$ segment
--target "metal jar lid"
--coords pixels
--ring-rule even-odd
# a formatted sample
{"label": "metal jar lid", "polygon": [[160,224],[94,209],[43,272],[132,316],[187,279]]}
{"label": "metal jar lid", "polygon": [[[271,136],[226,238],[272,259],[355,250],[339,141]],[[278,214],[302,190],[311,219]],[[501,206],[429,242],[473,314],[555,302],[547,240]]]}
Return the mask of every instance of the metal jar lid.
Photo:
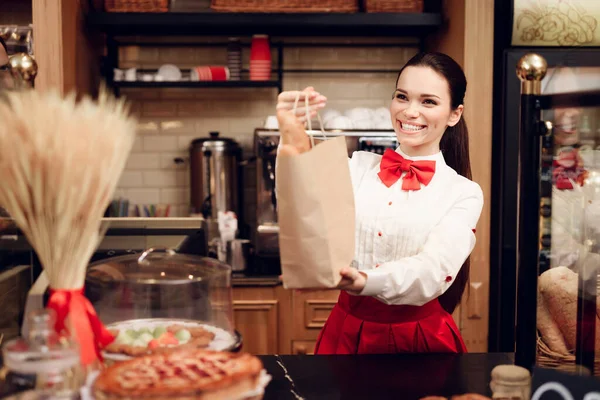
{"label": "metal jar lid", "polygon": [[233,139],[229,138],[220,137],[218,132],[214,131],[209,133],[210,136],[206,138],[198,138],[194,139],[191,143],[191,149],[201,148],[203,151],[208,150],[216,151],[220,152],[227,151],[239,151],[240,147],[237,141]]}
{"label": "metal jar lid", "polygon": [[491,376],[494,381],[499,382],[506,386],[516,386],[527,385],[530,383],[531,377],[530,372],[526,369],[522,367],[515,365],[505,364],[507,365],[499,365],[494,368],[491,372]]}

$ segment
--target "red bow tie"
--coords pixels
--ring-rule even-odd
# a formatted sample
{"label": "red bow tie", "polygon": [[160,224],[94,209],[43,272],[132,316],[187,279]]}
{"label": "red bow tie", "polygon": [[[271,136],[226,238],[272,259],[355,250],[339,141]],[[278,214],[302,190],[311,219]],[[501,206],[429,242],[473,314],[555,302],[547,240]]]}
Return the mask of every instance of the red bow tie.
{"label": "red bow tie", "polygon": [[396,152],[387,148],[382,158],[380,165],[380,171],[378,175],[384,184],[389,187],[397,181],[403,172],[407,173],[402,179],[402,190],[420,190],[420,184],[426,185],[430,182],[434,175],[436,162],[432,160],[424,160],[414,161],[406,159]]}

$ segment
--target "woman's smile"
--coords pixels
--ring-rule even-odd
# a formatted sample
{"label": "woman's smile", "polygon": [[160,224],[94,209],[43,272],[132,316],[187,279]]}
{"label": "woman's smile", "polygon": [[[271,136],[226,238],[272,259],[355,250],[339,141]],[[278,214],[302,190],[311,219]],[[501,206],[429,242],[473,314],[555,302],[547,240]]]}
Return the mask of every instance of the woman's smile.
{"label": "woman's smile", "polygon": [[405,134],[409,135],[422,132],[423,131],[427,128],[427,125],[418,124],[414,122],[410,122],[402,121],[397,119],[396,121],[400,131]]}

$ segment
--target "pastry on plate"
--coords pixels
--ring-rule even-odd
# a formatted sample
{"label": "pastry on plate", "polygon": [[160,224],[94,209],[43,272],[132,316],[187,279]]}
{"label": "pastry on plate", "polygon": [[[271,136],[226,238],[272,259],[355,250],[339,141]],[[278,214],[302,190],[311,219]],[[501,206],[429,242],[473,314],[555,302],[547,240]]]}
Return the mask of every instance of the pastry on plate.
{"label": "pastry on plate", "polygon": [[188,326],[173,324],[148,328],[146,327],[138,329],[116,330],[111,331],[116,337],[115,341],[109,345],[104,349],[107,353],[116,354],[122,354],[135,357],[147,354],[158,353],[173,350],[174,348],[197,349],[207,348],[215,337],[215,334],[199,326]]}

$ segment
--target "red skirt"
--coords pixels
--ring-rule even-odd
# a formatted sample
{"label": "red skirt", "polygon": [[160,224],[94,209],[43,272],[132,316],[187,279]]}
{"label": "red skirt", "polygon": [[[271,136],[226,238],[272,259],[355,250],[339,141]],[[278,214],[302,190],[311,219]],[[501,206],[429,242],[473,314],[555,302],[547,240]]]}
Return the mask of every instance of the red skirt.
{"label": "red skirt", "polygon": [[443,309],[437,299],[422,306],[387,305],[372,297],[350,295],[342,291],[337,302],[319,335],[315,349],[315,354],[374,354],[407,352],[412,353],[432,352],[437,353],[465,353],[467,350],[457,327],[451,315]]}

